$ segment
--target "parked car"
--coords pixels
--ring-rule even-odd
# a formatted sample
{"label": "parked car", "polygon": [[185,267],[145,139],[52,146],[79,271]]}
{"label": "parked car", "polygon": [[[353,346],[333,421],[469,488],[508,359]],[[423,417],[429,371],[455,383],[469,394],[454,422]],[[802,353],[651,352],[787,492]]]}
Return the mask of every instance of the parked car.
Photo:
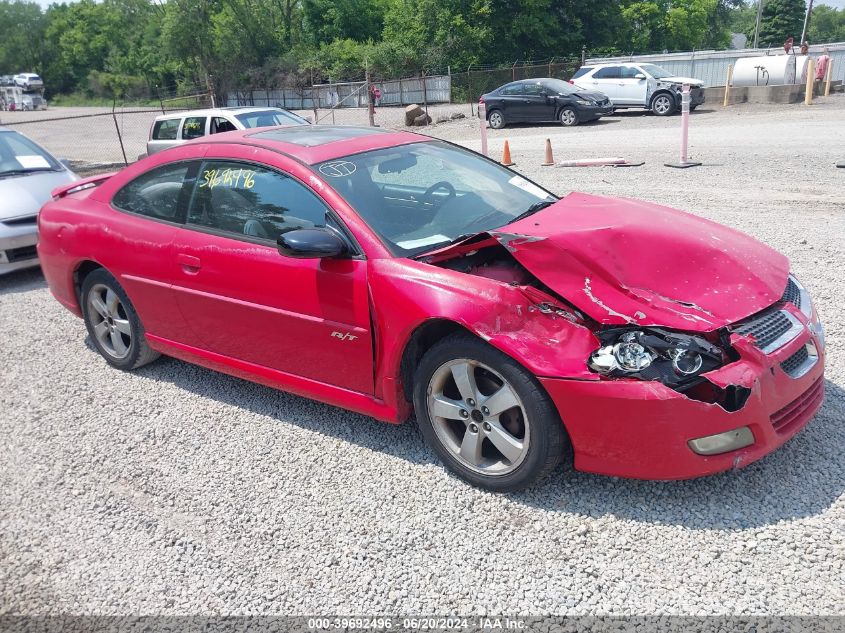
{"label": "parked car", "polygon": [[157,116],[151,127],[147,147],[147,154],[151,155],[163,150],[203,136],[225,132],[260,127],[310,124],[307,120],[283,108],[234,107],[190,111]]}
{"label": "parked car", "polygon": [[497,130],[508,124],[520,122],[549,122],[556,121],[565,126],[573,126],[583,122],[591,121],[613,113],[613,107],[607,96],[599,91],[583,89],[579,86],[573,86],[562,80],[551,78],[543,78],[511,82],[483,95],[479,101],[485,104],[489,126]]}
{"label": "parked car", "polygon": [[44,85],[40,76],[33,73],[21,73],[13,77],[14,84],[27,91],[42,89]]}
{"label": "parked car", "polygon": [[809,295],[790,273],[787,258],[747,235],[693,215],[645,202],[574,193],[562,198],[478,153],[422,135],[372,128],[297,126],[233,132],[149,157],[121,171],[63,187],[41,211],[39,252],[49,288],[57,300],[84,321],[95,348],[111,366],[132,370],[164,354],[399,424],[414,415],[425,439],[451,470],[471,483],[501,492],[533,484],[564,460],[583,471],[650,479],[690,478],[744,466],[775,450],[805,426],[823,403],[824,335]]}
{"label": "parked car", "polygon": [[600,90],[606,93],[616,108],[645,108],[660,116],[673,115],[681,107],[681,92],[683,84],[689,84],[691,88],[691,110],[705,102],[703,80],[676,76],[656,65],[644,63],[614,63],[582,66],[571,79],[571,83],[585,89]]}
{"label": "parked car", "polygon": [[63,164],[34,142],[21,134],[0,126],[0,274],[38,265],[36,249],[36,220],[39,209],[49,199],[53,189],[76,181],[78,177]]}
{"label": "parked car", "polygon": [[0,86],[10,86],[15,85],[13,76],[9,75],[2,75],[0,78]]}

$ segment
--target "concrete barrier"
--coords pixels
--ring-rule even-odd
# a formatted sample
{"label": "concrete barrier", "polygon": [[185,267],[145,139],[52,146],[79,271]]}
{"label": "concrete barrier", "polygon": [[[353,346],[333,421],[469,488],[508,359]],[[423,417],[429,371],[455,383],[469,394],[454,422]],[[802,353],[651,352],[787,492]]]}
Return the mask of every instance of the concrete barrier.
{"label": "concrete barrier", "polygon": [[[798,85],[779,85],[759,86],[731,87],[729,98],[729,105],[744,103],[762,104],[767,103],[797,103],[803,101],[805,93],[805,87],[802,83]],[[724,96],[724,86],[705,88],[705,106],[722,103]],[[831,92],[842,91],[844,83],[840,80],[831,82]],[[817,82],[815,86],[815,93],[818,97],[823,94],[824,87],[822,82]]]}

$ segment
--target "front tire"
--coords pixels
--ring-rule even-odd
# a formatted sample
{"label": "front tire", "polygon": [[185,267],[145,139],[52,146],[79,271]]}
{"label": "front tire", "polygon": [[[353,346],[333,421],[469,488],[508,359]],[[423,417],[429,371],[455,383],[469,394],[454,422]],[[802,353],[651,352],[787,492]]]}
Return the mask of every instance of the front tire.
{"label": "front tire", "polygon": [[578,125],[579,121],[579,117],[577,111],[573,108],[567,107],[562,109],[559,115],[559,121],[563,126],[568,127]]}
{"label": "front tire", "polygon": [[97,350],[109,364],[123,370],[132,370],[154,361],[161,355],[149,347],[144,336],[144,329],[134,307],[123,289],[115,278],[102,268],[92,272],[85,277],[81,291],[81,301],[84,321],[92,342]]}
{"label": "front tire", "polygon": [[669,116],[675,113],[677,107],[674,99],[669,93],[660,93],[653,98],[651,104],[651,111],[658,116]]}
{"label": "front tire", "polygon": [[414,403],[417,422],[424,439],[453,473],[475,486],[498,492],[510,492],[531,486],[546,476],[570,453],[570,445],[556,408],[535,378],[511,358],[476,338],[466,334],[457,334],[443,339],[426,353],[416,371],[414,386]]}
{"label": "front tire", "polygon": [[488,116],[488,123],[490,128],[495,129],[501,129],[505,127],[506,123],[503,115],[501,111],[497,110],[492,110]]}

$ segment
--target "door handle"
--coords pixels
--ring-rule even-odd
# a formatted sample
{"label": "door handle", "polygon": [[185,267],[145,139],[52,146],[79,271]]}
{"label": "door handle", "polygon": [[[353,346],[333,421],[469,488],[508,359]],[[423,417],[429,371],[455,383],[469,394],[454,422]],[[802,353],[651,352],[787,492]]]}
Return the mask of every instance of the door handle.
{"label": "door handle", "polygon": [[182,267],[184,271],[190,274],[196,274],[199,270],[201,266],[200,258],[180,253],[177,256],[177,261]]}

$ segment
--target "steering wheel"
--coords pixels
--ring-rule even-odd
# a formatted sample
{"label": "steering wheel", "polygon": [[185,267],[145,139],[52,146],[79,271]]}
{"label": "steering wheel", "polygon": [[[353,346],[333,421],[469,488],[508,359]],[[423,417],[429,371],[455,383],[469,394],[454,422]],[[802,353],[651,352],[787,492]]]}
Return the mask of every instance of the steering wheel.
{"label": "steering wheel", "polygon": [[[434,207],[440,207],[448,201],[456,197],[456,191],[453,185],[447,181],[439,181],[428,187],[421,197],[421,202],[428,204]],[[442,188],[448,192],[448,197],[444,199],[438,204],[435,202],[434,193]]]}

